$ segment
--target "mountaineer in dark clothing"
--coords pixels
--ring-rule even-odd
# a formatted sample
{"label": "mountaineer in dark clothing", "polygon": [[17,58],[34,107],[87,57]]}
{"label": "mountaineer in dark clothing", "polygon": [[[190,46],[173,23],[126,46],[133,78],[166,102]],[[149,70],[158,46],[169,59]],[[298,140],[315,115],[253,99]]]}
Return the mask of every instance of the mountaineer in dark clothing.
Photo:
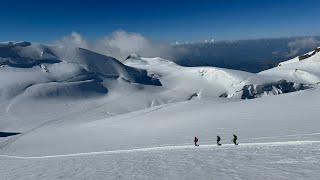
{"label": "mountaineer in dark clothing", "polygon": [[217,136],[217,145],[220,146],[221,145],[220,142],[221,139],[220,136]]}
{"label": "mountaineer in dark clothing", "polygon": [[194,139],[195,146],[200,146],[196,143],[198,143],[198,138],[196,136]]}
{"label": "mountaineer in dark clothing", "polygon": [[237,145],[239,144],[235,141],[237,141],[237,137],[234,133],[233,136],[233,142],[236,146]]}

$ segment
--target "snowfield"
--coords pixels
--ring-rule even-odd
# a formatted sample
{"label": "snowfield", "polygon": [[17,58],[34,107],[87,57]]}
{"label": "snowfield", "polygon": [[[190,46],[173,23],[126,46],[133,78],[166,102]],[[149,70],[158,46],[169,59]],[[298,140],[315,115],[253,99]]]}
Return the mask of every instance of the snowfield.
{"label": "snowfield", "polygon": [[7,173],[1,179],[317,179],[319,174],[319,158],[320,154],[319,150],[320,146],[319,142],[298,142],[255,144],[244,144],[238,147],[231,146],[226,146],[218,147],[213,145],[196,147],[192,146],[185,146],[173,148],[152,149],[123,152],[107,152],[99,154],[88,154],[72,156],[33,158],[0,158],[5,161],[8,167],[0,167],[1,172],[6,171]]}
{"label": "snowfield", "polygon": [[[319,111],[320,107],[320,83],[319,53],[301,61],[291,60],[278,67],[255,74],[240,71],[211,67],[182,67],[171,61],[160,58],[146,58],[131,54],[124,64],[111,57],[104,56],[84,49],[59,47],[25,42],[0,43],[0,179],[318,179],[320,174],[320,130]],[[238,134],[239,146],[231,145],[232,134]],[[222,139],[222,146],[217,146],[215,141],[218,134]],[[193,146],[193,139],[196,135],[199,139],[199,147]],[[20,133],[13,136],[9,133]]]}

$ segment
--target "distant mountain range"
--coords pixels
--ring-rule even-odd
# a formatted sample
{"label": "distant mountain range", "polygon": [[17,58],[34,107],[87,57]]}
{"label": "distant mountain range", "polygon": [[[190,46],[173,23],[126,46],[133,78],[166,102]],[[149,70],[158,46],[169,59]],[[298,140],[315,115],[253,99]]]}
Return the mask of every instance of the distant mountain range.
{"label": "distant mountain range", "polygon": [[181,53],[177,53],[174,58],[176,63],[183,66],[210,66],[233,69],[246,71],[249,72],[259,72],[276,66],[282,61],[290,59],[308,52],[320,46],[320,36],[313,36],[311,37],[296,37],[272,39],[243,40],[231,41],[224,41],[209,43],[202,43],[184,44],[174,45],[175,48],[182,48],[187,49]]}

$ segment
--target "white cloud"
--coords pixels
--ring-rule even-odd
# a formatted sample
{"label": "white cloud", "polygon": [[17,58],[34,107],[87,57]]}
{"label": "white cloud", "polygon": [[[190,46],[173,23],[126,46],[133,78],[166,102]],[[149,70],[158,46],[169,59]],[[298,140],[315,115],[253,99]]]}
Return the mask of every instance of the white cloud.
{"label": "white cloud", "polygon": [[298,49],[290,49],[290,51],[287,55],[286,53],[286,57],[291,57],[295,56],[300,52],[300,48],[296,48]]}
{"label": "white cloud", "polygon": [[136,33],[130,33],[122,30],[118,30],[108,35],[91,42],[86,41],[80,34],[76,32],[72,32],[71,35],[63,37],[63,38],[54,42],[55,44],[65,46],[72,46],[85,48],[99,53],[114,57],[121,61],[125,60],[126,57],[132,53],[138,54],[147,57],[161,57],[165,58],[172,59],[176,53],[183,51],[183,48],[173,48],[170,44],[165,42],[157,41],[147,38],[140,34]]}
{"label": "white cloud", "polygon": [[58,45],[65,46],[75,47],[88,48],[88,44],[79,33],[75,32],[72,32],[71,35],[67,36],[64,37],[59,40],[56,40],[54,43]]}
{"label": "white cloud", "polygon": [[320,43],[316,38],[312,37],[304,37],[306,38],[301,38],[295,39],[295,40],[288,43],[288,47],[290,48],[290,52],[286,55],[289,57],[289,56],[293,56],[297,55],[300,51],[302,49],[311,49],[316,47],[320,45]]}

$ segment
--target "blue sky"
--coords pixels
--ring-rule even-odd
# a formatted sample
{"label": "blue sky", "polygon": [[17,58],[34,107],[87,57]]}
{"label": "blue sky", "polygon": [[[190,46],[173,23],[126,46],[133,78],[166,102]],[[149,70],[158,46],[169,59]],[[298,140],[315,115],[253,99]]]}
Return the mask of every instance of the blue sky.
{"label": "blue sky", "polygon": [[113,2],[92,0],[83,2],[79,0],[49,1],[24,0],[22,1],[2,0],[0,7],[0,41],[19,40],[23,40],[41,42],[51,42],[75,31],[90,39],[95,39],[109,34],[118,29],[122,29],[128,32],[136,32],[153,39],[169,41],[199,41],[213,37],[217,40],[240,39],[247,39],[312,35],[320,35],[320,24],[318,18],[320,15],[320,1],[316,0],[306,0],[302,1],[290,0],[279,0],[257,1],[241,0],[235,1],[229,0],[208,0],[198,1],[194,0],[174,1],[169,1],[165,0],[159,1],[126,1],[118,0]]}

